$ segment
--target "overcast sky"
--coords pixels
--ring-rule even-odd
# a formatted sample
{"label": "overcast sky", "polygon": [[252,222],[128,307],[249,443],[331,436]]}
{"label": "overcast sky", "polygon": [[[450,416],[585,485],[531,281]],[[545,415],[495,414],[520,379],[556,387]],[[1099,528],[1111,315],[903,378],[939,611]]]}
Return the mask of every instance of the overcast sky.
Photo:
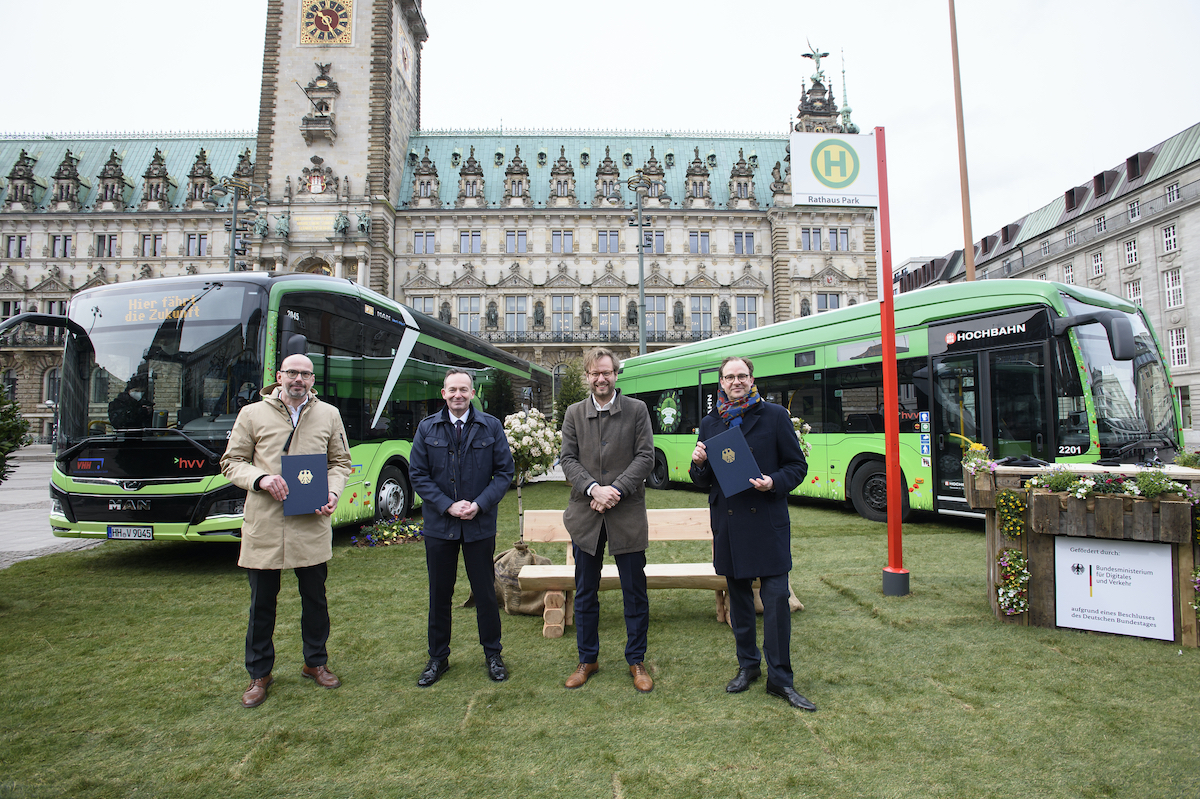
{"label": "overcast sky", "polygon": [[[886,127],[894,262],[946,253],[963,245],[947,0],[870,0],[817,4],[783,0],[606,0],[602,3],[568,3],[561,0],[426,0],[423,7],[430,35],[423,54],[423,128],[571,128],[784,133],[813,70],[806,39],[832,55],[821,64],[842,102],[842,52],[854,121],[865,130]],[[1200,89],[1193,51],[1200,33],[1200,3],[1195,0],[1009,0],[1001,2],[958,1],[958,27],[975,240],[1200,120]],[[0,1],[0,9],[17,13],[23,28],[4,47],[9,86],[0,132],[255,130],[257,121],[266,2],[207,3],[178,0],[124,0],[119,7],[90,0]]]}

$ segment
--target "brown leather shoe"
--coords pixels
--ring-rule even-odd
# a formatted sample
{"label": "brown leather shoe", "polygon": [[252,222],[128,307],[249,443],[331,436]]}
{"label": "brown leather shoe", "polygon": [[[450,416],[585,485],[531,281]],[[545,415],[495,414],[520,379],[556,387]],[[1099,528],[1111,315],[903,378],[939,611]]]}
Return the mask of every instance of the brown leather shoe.
{"label": "brown leather shoe", "polygon": [[241,700],[241,704],[247,708],[252,708],[261,704],[266,700],[268,693],[268,689],[273,682],[273,676],[269,673],[266,677],[260,678],[252,679],[249,686],[243,694]]}
{"label": "brown leather shoe", "polygon": [[633,678],[634,686],[639,692],[646,693],[653,690],[654,684],[643,663],[639,662],[630,666],[629,670]]}
{"label": "brown leather shoe", "polygon": [[302,669],[302,676],[313,680],[320,686],[327,689],[333,689],[340,686],[340,680],[324,665],[312,667],[306,665]]}
{"label": "brown leather shoe", "polygon": [[597,663],[580,663],[578,667],[568,678],[565,683],[565,687],[569,689],[575,689],[580,687],[586,683],[592,674],[596,673],[599,667]]}

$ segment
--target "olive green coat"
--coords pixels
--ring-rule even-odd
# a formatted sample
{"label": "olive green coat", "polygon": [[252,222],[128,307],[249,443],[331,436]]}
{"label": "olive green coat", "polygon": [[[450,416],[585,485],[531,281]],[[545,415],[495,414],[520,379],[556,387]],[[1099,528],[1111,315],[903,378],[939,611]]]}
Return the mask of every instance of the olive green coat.
{"label": "olive green coat", "polygon": [[[226,451],[221,460],[223,473],[233,483],[247,490],[239,566],[256,569],[283,569],[310,566],[328,561],[332,556],[332,517],[315,514],[284,516],[282,503],[272,498],[267,490],[255,490],[253,486],[260,477],[280,473],[282,450],[293,429],[290,413],[280,397],[281,389],[277,383],[262,389],[263,400],[244,407],[236,419]],[[340,414],[334,406],[322,402],[310,390],[307,403],[302,407],[288,453],[293,455],[326,453],[328,460],[329,491],[340,497],[351,470],[352,463]]]}

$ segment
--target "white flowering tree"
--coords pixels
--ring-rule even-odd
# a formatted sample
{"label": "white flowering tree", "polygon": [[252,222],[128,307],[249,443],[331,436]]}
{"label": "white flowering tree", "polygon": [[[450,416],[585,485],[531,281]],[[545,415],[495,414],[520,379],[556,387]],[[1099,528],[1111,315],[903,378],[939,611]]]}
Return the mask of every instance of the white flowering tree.
{"label": "white flowering tree", "polygon": [[530,478],[548,472],[555,460],[561,447],[562,433],[554,429],[548,418],[535,408],[506,416],[504,420],[505,433],[514,459],[517,488],[519,533],[523,541],[523,506],[521,488]]}

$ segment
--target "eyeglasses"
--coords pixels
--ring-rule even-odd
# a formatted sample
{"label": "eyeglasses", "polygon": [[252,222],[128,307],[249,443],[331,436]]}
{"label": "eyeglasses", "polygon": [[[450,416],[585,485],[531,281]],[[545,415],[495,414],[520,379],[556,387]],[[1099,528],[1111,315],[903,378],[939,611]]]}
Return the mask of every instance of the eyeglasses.
{"label": "eyeglasses", "polygon": [[295,379],[298,377],[302,378],[306,380],[314,378],[314,372],[310,371],[286,370],[281,370],[281,373],[289,379]]}
{"label": "eyeglasses", "polygon": [[590,376],[596,378],[611,378],[616,373],[612,371],[594,371],[589,373]]}
{"label": "eyeglasses", "polygon": [[741,373],[739,374],[722,376],[721,379],[730,382],[744,382],[752,378],[751,374]]}

